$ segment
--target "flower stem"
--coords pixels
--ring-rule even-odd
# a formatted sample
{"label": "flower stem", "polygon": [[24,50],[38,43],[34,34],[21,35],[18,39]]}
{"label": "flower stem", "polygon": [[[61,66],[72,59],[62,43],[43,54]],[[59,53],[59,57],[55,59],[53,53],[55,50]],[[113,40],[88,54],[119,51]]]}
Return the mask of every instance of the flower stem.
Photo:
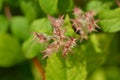
{"label": "flower stem", "polygon": [[35,58],[33,59],[32,59],[35,67],[37,68],[42,77],[42,80],[45,80],[45,73],[44,68],[43,70],[41,63],[37,60],[39,59]]}
{"label": "flower stem", "polygon": [[4,9],[6,17],[10,20],[12,17],[11,11],[9,6],[6,4],[5,5]]}
{"label": "flower stem", "polygon": [[118,0],[116,0],[117,5],[120,7],[120,1]]}

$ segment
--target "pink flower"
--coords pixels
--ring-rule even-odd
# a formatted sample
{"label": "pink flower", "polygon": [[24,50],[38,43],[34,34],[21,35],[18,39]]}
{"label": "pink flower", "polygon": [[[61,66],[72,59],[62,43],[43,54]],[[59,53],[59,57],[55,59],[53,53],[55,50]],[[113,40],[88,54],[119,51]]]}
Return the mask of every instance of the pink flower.
{"label": "pink flower", "polygon": [[81,15],[82,11],[77,7],[75,7],[73,11],[73,14],[80,17],[82,14]]}
{"label": "pink flower", "polygon": [[39,42],[42,43],[46,41],[47,40],[45,36],[42,34],[41,34],[34,32],[36,38],[37,36],[39,38]]}
{"label": "pink flower", "polygon": [[72,46],[73,48],[76,44],[76,38],[71,38],[64,44],[63,48],[62,55],[65,56],[69,53],[67,52],[72,52],[73,54],[72,50]]}
{"label": "pink flower", "polygon": [[73,19],[72,22],[73,22],[72,26],[75,30],[75,32],[79,32],[82,28],[82,24],[79,19],[78,17],[77,19]]}
{"label": "pink flower", "polygon": [[49,46],[43,51],[41,51],[44,55],[42,59],[46,58],[44,57],[49,57],[53,52],[52,46],[51,45]]}
{"label": "pink flower", "polygon": [[50,19],[51,24],[54,28],[58,28],[62,26],[63,24],[63,20],[64,22],[63,17],[65,16],[61,16],[57,19],[53,17],[49,16],[48,17],[49,21]]}

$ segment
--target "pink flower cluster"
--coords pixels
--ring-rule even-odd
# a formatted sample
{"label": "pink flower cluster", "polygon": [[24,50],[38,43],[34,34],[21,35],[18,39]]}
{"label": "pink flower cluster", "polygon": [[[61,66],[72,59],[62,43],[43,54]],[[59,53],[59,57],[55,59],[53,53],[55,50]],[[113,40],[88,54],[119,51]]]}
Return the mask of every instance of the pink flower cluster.
{"label": "pink flower cluster", "polygon": [[[94,17],[95,13],[92,11],[86,12],[84,15],[82,12],[79,8],[74,8],[74,12],[73,12],[75,16],[75,18],[73,19],[71,19],[72,26],[71,26],[75,31],[76,35],[78,32],[80,36],[80,38],[77,38],[73,36],[74,37],[69,37],[65,35],[66,30],[63,28],[64,22],[64,16],[60,16],[59,18],[55,18],[50,16],[48,16],[48,18],[50,21],[53,28],[53,35],[48,38],[48,36],[45,36],[45,35],[34,32],[36,37],[39,38],[40,43],[44,43],[44,42],[48,44],[47,48],[45,50],[41,51],[44,55],[43,58],[48,57],[52,54],[58,52],[58,51],[62,51],[62,55],[65,56],[70,52],[70,53],[74,53],[72,51],[72,49],[76,44],[77,46],[76,41],[76,40],[80,39],[81,42],[83,39],[87,39],[88,34],[94,31],[96,31],[96,28],[99,28],[96,23],[98,22],[95,19],[94,21]],[[52,42],[49,42],[49,40],[52,40]]]}
{"label": "pink flower cluster", "polygon": [[95,13],[93,11],[89,11],[84,14],[82,14],[82,11],[78,8],[74,8],[74,14],[76,18],[74,19],[72,19],[72,24],[73,22],[72,26],[73,25],[72,27],[76,30],[74,31],[79,33],[81,37],[81,42],[83,39],[87,39],[88,34],[94,31],[95,31],[97,30],[95,29],[100,27],[96,24],[98,21],[99,20],[94,20]]}

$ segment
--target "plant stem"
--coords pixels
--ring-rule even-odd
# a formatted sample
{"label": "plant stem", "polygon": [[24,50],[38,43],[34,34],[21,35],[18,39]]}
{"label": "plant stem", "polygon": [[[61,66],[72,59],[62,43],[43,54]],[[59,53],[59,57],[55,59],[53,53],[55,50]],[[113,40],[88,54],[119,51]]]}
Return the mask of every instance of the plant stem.
{"label": "plant stem", "polygon": [[120,1],[118,0],[116,0],[117,5],[120,7]]}
{"label": "plant stem", "polygon": [[11,11],[9,6],[6,4],[5,5],[4,9],[6,17],[10,20],[12,17]]}
{"label": "plant stem", "polygon": [[43,69],[41,64],[40,63],[37,58],[33,58],[35,59],[32,59],[35,66],[38,70],[42,77],[42,80],[45,80],[45,73],[44,69]]}

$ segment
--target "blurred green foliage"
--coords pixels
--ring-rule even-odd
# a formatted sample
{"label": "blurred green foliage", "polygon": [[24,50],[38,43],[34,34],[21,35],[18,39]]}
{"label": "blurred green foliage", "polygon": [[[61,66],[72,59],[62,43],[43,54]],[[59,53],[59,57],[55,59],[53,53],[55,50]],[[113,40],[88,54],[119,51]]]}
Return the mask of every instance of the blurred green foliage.
{"label": "blurred green foliage", "polygon": [[[115,1],[116,0],[0,0],[0,80],[40,80],[42,79],[38,71],[34,66],[32,59],[37,57],[42,65],[45,71],[46,76],[46,80],[120,80],[120,48],[120,13],[120,9],[117,5]],[[95,18],[99,19],[98,25],[102,28],[96,33],[94,33],[90,35],[87,41],[86,40],[81,43],[77,42],[80,44],[73,49],[74,53],[75,54],[70,54],[64,58],[58,53],[54,53],[50,58],[47,58],[41,61],[41,57],[44,55],[40,52],[45,49],[45,44],[40,45],[37,41],[34,41],[33,36],[33,32],[44,33],[48,35],[52,35],[52,27],[50,24],[50,22],[47,17],[49,15],[55,16],[64,15],[65,17],[65,25],[70,25],[65,28],[69,31],[65,33],[68,36],[77,36],[79,35],[73,33],[75,32],[73,30],[70,26],[71,26],[70,18],[72,14],[73,8],[76,6],[80,7],[83,11],[86,11],[91,10],[96,12],[96,14]],[[8,15],[12,15],[11,19]]]}
{"label": "blurred green foliage", "polygon": [[21,16],[16,16],[12,18],[11,21],[11,30],[12,34],[20,40],[24,41],[25,40],[29,37],[30,33],[29,27],[29,23],[27,19],[25,17]]}
{"label": "blurred green foliage", "polygon": [[4,33],[7,32],[9,24],[9,23],[5,16],[4,15],[0,15],[0,33]]}
{"label": "blurred green foliage", "polygon": [[19,41],[15,38],[7,34],[0,34],[0,39],[1,37],[0,42],[0,66],[3,67],[9,67],[15,65],[17,63],[22,62],[20,61],[24,60],[24,58],[22,54],[22,51]]}

